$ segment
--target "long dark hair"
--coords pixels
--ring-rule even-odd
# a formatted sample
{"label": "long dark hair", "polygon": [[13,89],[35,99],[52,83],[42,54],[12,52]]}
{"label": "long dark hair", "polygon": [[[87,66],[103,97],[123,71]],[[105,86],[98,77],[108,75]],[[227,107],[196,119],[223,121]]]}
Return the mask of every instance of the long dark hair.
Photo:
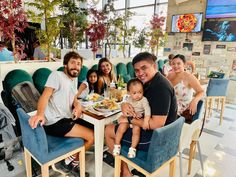
{"label": "long dark hair", "polygon": [[111,82],[113,79],[114,81],[116,77],[114,71],[113,65],[109,59],[107,58],[101,58],[98,63],[98,72],[99,76],[103,76],[103,73],[101,69],[101,64],[104,62],[108,62],[111,66],[111,73],[110,71],[109,75]]}
{"label": "long dark hair", "polygon": [[[89,88],[89,92],[90,94],[93,88],[94,90],[94,93],[98,93],[98,80],[99,74],[98,76],[98,71],[94,69],[90,69],[90,71],[89,69],[86,76]],[[96,73],[97,77],[97,80],[94,84],[90,83],[89,78],[89,77],[92,73]],[[93,86],[93,87],[92,89],[92,84]]]}

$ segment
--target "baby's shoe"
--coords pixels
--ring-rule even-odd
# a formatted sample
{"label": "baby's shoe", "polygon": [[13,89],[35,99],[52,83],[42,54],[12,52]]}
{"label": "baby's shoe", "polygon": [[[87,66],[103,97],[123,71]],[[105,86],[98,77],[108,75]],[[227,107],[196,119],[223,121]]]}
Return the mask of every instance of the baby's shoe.
{"label": "baby's shoe", "polygon": [[136,149],[131,147],[130,146],[128,154],[128,158],[135,158],[136,156]]}
{"label": "baby's shoe", "polygon": [[121,145],[114,144],[116,145],[114,145],[113,154],[115,156],[120,155]]}

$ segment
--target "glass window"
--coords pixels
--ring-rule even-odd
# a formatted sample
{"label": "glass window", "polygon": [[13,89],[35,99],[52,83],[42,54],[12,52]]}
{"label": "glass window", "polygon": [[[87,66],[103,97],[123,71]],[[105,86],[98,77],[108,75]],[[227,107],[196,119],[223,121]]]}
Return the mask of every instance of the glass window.
{"label": "glass window", "polygon": [[114,3],[114,8],[117,9],[124,9],[125,7],[125,1],[127,0],[115,0]]}
{"label": "glass window", "polygon": [[130,7],[140,6],[144,5],[153,4],[155,3],[155,0],[130,0]]}

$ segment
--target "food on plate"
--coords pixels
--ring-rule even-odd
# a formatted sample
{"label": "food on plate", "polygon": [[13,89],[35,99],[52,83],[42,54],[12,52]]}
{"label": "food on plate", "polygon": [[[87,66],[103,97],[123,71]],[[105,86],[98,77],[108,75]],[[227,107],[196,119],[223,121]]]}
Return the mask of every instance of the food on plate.
{"label": "food on plate", "polygon": [[102,97],[100,95],[96,93],[91,93],[93,94],[89,94],[86,98],[85,100],[92,101],[97,101]]}
{"label": "food on plate", "polygon": [[191,32],[195,27],[197,23],[197,19],[195,15],[193,14],[183,14],[185,15],[180,15],[180,17],[178,19],[177,24],[177,28],[178,28],[180,32]]}
{"label": "food on plate", "polygon": [[100,102],[95,104],[94,107],[95,109],[100,110],[110,110],[110,111],[119,109],[119,105],[116,103],[114,99],[104,99],[104,100]]}

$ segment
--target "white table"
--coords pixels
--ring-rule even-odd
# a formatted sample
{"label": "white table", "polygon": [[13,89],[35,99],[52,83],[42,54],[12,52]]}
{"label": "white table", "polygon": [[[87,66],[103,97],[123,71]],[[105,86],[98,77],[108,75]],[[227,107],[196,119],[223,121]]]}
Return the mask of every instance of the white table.
{"label": "white table", "polygon": [[118,113],[114,115],[107,117],[100,118],[92,115],[93,114],[87,115],[89,114],[84,113],[83,119],[88,122],[94,125],[94,130],[95,148],[95,177],[103,177],[102,174],[103,156],[104,137],[104,133],[105,125],[106,125],[118,119],[121,114],[122,113]]}

